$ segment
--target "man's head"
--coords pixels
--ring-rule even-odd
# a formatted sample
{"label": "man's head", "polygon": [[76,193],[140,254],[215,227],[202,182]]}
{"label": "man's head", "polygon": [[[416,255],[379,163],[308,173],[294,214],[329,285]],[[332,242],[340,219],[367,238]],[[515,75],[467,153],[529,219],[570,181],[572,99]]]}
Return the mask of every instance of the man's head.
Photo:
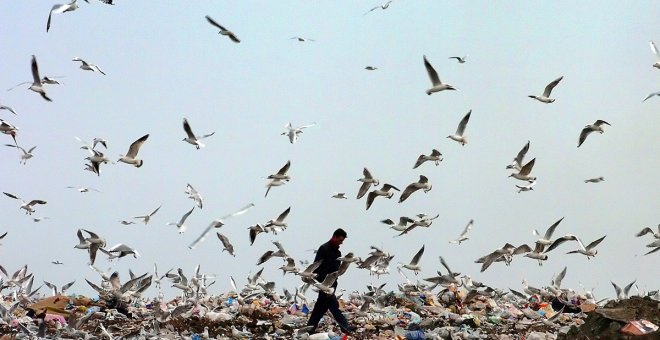
{"label": "man's head", "polygon": [[330,241],[334,246],[339,247],[347,236],[347,234],[343,229],[339,228],[334,231],[334,232]]}

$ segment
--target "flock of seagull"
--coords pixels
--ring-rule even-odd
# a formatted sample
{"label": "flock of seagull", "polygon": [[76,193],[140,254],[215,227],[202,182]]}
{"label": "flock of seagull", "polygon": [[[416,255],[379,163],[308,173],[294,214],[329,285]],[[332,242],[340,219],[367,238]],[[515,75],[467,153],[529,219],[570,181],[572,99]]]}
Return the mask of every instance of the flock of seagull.
{"label": "flock of seagull", "polygon": [[[158,275],[155,265],[153,274],[131,275],[131,280],[122,285],[116,272],[110,276],[94,267],[99,251],[110,260],[128,256],[141,257],[137,250],[123,243],[108,247],[105,238],[88,229],[77,229],[78,243],[72,247],[85,251],[89,259],[89,266],[101,275],[102,285],[86,282],[102,295],[113,294],[124,300],[139,297],[154,281],[159,287],[163,278],[171,279],[173,288],[180,289],[185,296],[204,294],[211,284],[206,281],[213,277],[200,273],[199,265],[189,280],[180,267],[175,274],[172,269],[163,275]],[[256,265],[261,266],[274,258],[281,258],[284,264],[279,268],[284,274],[298,275],[303,283],[296,291],[295,296],[305,299],[304,295],[308,288],[329,293],[335,293],[333,285],[337,278],[347,272],[351,264],[376,276],[388,274],[394,255],[380,247],[372,246],[370,252],[363,258],[351,252],[340,258],[341,264],[339,271],[330,274],[321,282],[317,281],[314,271],[321,263],[294,260],[279,241],[271,241],[275,248],[267,251],[257,259]],[[589,260],[597,255],[597,247],[607,236],[601,236],[586,245],[581,238],[570,233],[553,239],[556,227],[563,221],[562,217],[550,226],[542,236],[536,229],[533,234],[538,237],[531,246],[527,244],[517,246],[507,243],[474,261],[481,265],[482,273],[495,263],[503,263],[508,266],[517,255],[533,259],[541,265],[548,260],[548,253],[572,241],[577,247],[567,254],[582,254]],[[390,199],[399,191],[398,203],[402,203],[417,192],[429,193],[433,187],[427,176],[421,175],[406,186],[402,191],[393,184],[382,182],[364,166],[356,197],[357,201],[366,196],[365,206],[368,211],[378,197]],[[125,155],[114,161],[105,156],[109,142],[102,138],[94,138],[91,144],[76,136],[86,154],[84,169],[100,177],[102,164],[124,163],[139,168],[145,163],[138,156],[140,149],[149,139],[148,132],[131,143]],[[419,263],[426,249],[424,244],[407,263],[398,263],[397,270],[408,283],[398,287],[403,291],[455,284],[478,288],[467,275],[457,279],[460,274],[451,271],[443,258],[438,258],[449,273],[423,279],[433,285],[412,284],[401,269],[407,269],[416,275],[423,271]],[[537,179],[532,173],[537,158],[524,161],[531,145],[528,141],[505,169],[513,171],[509,176],[524,183],[515,185],[519,193],[532,191]],[[429,228],[440,215],[431,216],[422,213],[413,217],[401,216],[397,219],[386,218],[381,221],[396,232],[395,237],[402,237],[418,227]],[[250,245],[254,244],[258,235],[264,233],[279,234],[287,229],[287,217],[291,211],[290,206],[274,218],[247,228]],[[243,300],[254,294],[273,294],[276,282],[262,279],[263,266],[254,276],[250,277],[242,291],[237,286],[232,276],[231,285]],[[37,60],[33,54],[30,61],[32,80],[28,89],[39,94],[46,101],[53,102],[46,92],[46,86],[60,84],[54,77],[41,77]],[[176,227],[178,233],[187,232],[186,220],[195,210],[203,208],[203,195],[188,183],[184,192],[194,203],[193,207],[185,211],[179,220],[166,225]],[[0,132],[11,137],[14,143],[5,145],[20,150],[20,163],[25,165],[32,157],[36,146],[26,149],[17,142],[19,128],[0,118]],[[424,54],[423,64],[432,85],[425,91],[426,95],[459,89],[443,81]],[[188,247],[192,250],[203,242],[211,231],[221,229],[226,219],[241,215],[255,206],[251,203],[234,212],[213,221]],[[292,164],[289,159],[280,169],[266,177],[266,198],[273,187],[282,187],[293,180],[289,173]],[[22,287],[33,279],[26,266],[11,276],[0,266],[7,281],[0,285],[0,289],[15,286]],[[215,132],[198,135],[194,133],[188,120],[184,117],[182,125],[185,136],[182,140],[198,149],[205,147],[201,140],[214,136]],[[472,113],[470,109],[460,121],[455,132],[446,137],[464,146],[469,142],[465,133]],[[579,134],[577,147],[581,146],[593,132],[604,133],[609,123],[603,120],[597,120],[592,124],[586,125]],[[419,154],[411,169],[417,169],[427,164],[441,165],[443,154],[435,148],[428,154]],[[288,123],[281,134],[292,144],[299,142],[301,133],[317,123],[297,126]],[[43,199],[26,200],[15,194],[4,192],[5,196],[20,201],[20,208],[28,215],[35,213],[37,206],[47,204]],[[548,105],[556,101],[551,93],[565,77],[560,76],[548,84],[541,95],[528,95],[535,100]],[[647,226],[635,235],[641,237],[650,234],[654,240],[646,246],[652,249],[646,255],[660,251],[660,224],[655,230]],[[74,0],[69,3],[52,6],[45,30],[50,31],[53,14],[62,14],[78,10],[78,3]],[[162,207],[162,203],[151,212],[119,221],[123,225],[135,224],[137,220],[147,225]],[[241,42],[237,35],[206,15],[207,22],[219,30],[218,34],[225,36],[235,43]],[[234,257],[236,249],[227,236],[217,230],[216,235],[224,251]],[[459,245],[467,241],[474,222],[471,218],[460,234],[448,243]],[[75,56],[72,61],[81,62],[80,69],[107,75],[100,67]],[[75,281],[59,287],[44,280],[45,285],[52,290],[53,295],[62,294],[73,285]],[[612,282],[619,299],[627,296],[634,282],[622,289]],[[651,50],[658,58],[653,67],[660,69],[660,55],[654,43],[650,42]],[[89,187],[67,186],[81,193],[99,190]],[[330,198],[348,200],[347,192],[336,192]],[[377,10],[386,10],[392,1],[372,8],[365,15]],[[603,176],[585,179],[585,183],[598,183],[604,181]],[[462,64],[468,61],[467,56],[450,58]],[[302,42],[316,40],[298,36],[290,38]],[[19,114],[11,107],[0,104],[0,109]],[[660,95],[660,91],[649,94],[644,100]],[[366,66],[367,71],[379,70],[376,66]],[[113,0],[99,0],[112,6]],[[365,303],[368,308],[373,299],[367,299]],[[48,217],[34,218],[35,222]],[[52,264],[63,264],[55,259]],[[29,288],[29,295],[35,293]],[[551,287],[560,287],[554,283]]]}

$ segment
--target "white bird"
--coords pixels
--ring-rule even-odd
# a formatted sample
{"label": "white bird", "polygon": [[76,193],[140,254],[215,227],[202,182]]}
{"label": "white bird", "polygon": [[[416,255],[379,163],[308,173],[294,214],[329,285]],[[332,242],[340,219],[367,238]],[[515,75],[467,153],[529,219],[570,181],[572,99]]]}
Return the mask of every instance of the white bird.
{"label": "white bird", "polygon": [[7,110],[16,115],[17,115],[16,111],[11,107],[3,105],[0,105],[0,110]]}
{"label": "white bird", "polygon": [[80,187],[72,186],[67,186],[66,188],[74,189],[80,193],[86,193],[90,191],[100,192],[100,191],[94,188],[90,187],[86,187],[78,186]]}
{"label": "white bird", "polygon": [[381,196],[391,199],[394,194],[394,193],[390,191],[390,189],[397,190],[395,191],[400,191],[399,189],[391,185],[386,183],[379,189],[376,189],[370,192],[367,197],[366,206],[366,210],[368,210],[373,203],[376,197]]}
{"label": "white bird", "polygon": [[26,164],[27,160],[32,158],[33,156],[32,151],[38,146],[34,146],[28,150],[27,151],[23,148],[17,145],[8,144],[4,144],[9,147],[13,147],[19,149],[22,153],[21,158],[19,162],[20,163],[24,165]]}
{"label": "white bird", "polygon": [[235,257],[233,245],[232,245],[227,237],[219,232],[216,233],[220,241],[223,245],[223,251],[227,251],[230,255]]}
{"label": "white bird", "polygon": [[272,174],[267,177],[268,179],[272,179],[285,180],[287,181],[291,179],[290,178],[287,174],[288,171],[291,165],[290,159],[282,168],[280,168],[276,174]]}
{"label": "white bird", "polygon": [[146,134],[131,144],[127,153],[125,156],[121,155],[120,154],[121,158],[117,161],[121,162],[134,165],[136,167],[141,167],[143,164],[143,160],[139,159],[136,159],[138,153],[141,147],[148,138],[150,134]]}
{"label": "white bird", "polygon": [[430,95],[435,92],[438,92],[446,90],[458,90],[451,85],[446,83],[442,83],[436,71],[424,55],[424,64],[429,77],[432,83],[432,87],[426,91],[426,95]]}
{"label": "white bird", "polygon": [[193,199],[198,207],[201,209],[203,204],[203,198],[200,193],[196,190],[188,183],[186,187],[185,193],[188,195],[188,198]]}
{"label": "white bird", "polygon": [[80,61],[81,63],[80,69],[91,71],[102,73],[100,74],[106,75],[97,65],[91,64],[82,59],[78,57],[75,57],[71,60],[74,61]]}
{"label": "white bird", "polygon": [[121,223],[123,225],[127,225],[136,224],[136,222],[130,221],[122,220],[118,222]]}
{"label": "white bird", "polygon": [[219,228],[224,225],[224,220],[232,217],[241,215],[248,211],[251,208],[255,205],[251,203],[243,207],[239,210],[235,212],[224,216],[211,222],[198,238],[193,241],[188,247],[190,249],[194,249],[199,243],[203,242],[206,236],[212,228]]}
{"label": "white bird", "polygon": [[400,267],[402,267],[413,271],[416,275],[422,270],[420,265],[418,264],[420,259],[424,252],[425,246],[423,245],[420,249],[414,256],[410,262],[409,264],[400,264]]}
{"label": "white bird", "polygon": [[432,189],[432,185],[428,182],[428,178],[424,175],[420,175],[419,180],[408,185],[404,190],[399,199],[399,203],[404,202],[410,195],[418,190],[422,189],[426,193]]}
{"label": "white bird", "polygon": [[400,216],[398,224],[393,221],[394,220],[388,219],[382,220],[379,222],[389,225],[391,229],[401,232],[406,230],[409,223],[413,223],[416,222],[412,219],[406,216]]}
{"label": "white bird", "polygon": [[[553,241],[552,242],[551,238],[555,230],[559,224],[563,221],[564,217],[563,217],[557,221],[550,226],[546,231],[543,237],[536,240],[535,242],[538,243],[545,245],[551,245]],[[535,228],[533,231],[533,235],[538,236],[540,236],[540,233]]]}
{"label": "white bird", "polygon": [[552,91],[558,84],[563,78],[563,76],[562,76],[558,78],[549,83],[545,88],[543,94],[540,96],[530,95],[527,97],[532,98],[544,103],[551,103],[555,101],[555,99],[550,97]]}
{"label": "white bird", "polygon": [[36,222],[40,222],[47,219],[50,219],[50,217],[45,216],[43,217],[32,217],[33,222],[38,223]]}
{"label": "white bird", "polygon": [[346,193],[340,192],[338,193],[336,193],[331,196],[331,198],[342,199],[347,199]]}
{"label": "white bird", "polygon": [[526,164],[520,169],[518,173],[514,173],[509,175],[509,177],[513,177],[516,179],[530,182],[535,181],[536,181],[536,177],[530,176],[530,174],[532,170],[535,163],[535,158],[534,158]]}
{"label": "white bird", "polygon": [[[106,241],[95,233],[84,229],[78,229],[77,234],[80,243],[74,247],[80,249],[87,249],[90,259],[90,265],[94,265],[96,257],[97,251],[101,248],[106,247]],[[86,238],[83,238],[82,231],[86,232],[90,235]]]}
{"label": "white bird", "polygon": [[283,276],[288,272],[295,274],[297,274],[300,270],[296,266],[295,261],[293,258],[289,257],[287,258],[286,259],[286,264],[278,268],[282,270],[283,272]]}
{"label": "white bird", "polygon": [[582,130],[579,137],[578,147],[580,147],[584,142],[589,134],[593,132],[598,132],[602,134],[605,130],[604,125],[612,126],[609,123],[603,120],[597,120],[594,124],[586,125]]}
{"label": "white bird", "polygon": [[187,226],[185,224],[186,219],[188,218],[195,208],[193,205],[193,208],[182,216],[178,222],[169,222],[165,225],[172,225],[176,226],[179,233],[179,234],[183,233],[187,230]]}
{"label": "white bird", "polygon": [[120,258],[129,255],[133,255],[134,259],[135,258],[141,257],[138,251],[124,244],[120,243],[107,250],[100,248],[101,251],[109,255],[109,261],[116,258]]}
{"label": "white bird", "polygon": [[529,149],[530,145],[530,141],[528,141],[518,153],[510,165],[507,165],[506,169],[512,169],[519,170],[521,169],[523,160]]}
{"label": "white bird", "polygon": [[634,284],[635,284],[636,280],[634,280],[626,286],[623,290],[617,285],[613,282],[611,280],[611,283],[615,290],[616,294],[617,300],[623,300],[628,298],[630,290]]}
{"label": "white bird", "polygon": [[183,127],[187,137],[182,140],[190,144],[195,145],[196,149],[199,149],[205,146],[204,144],[200,142],[200,140],[211,136],[216,132],[212,132],[212,133],[199,136],[195,136],[195,135],[192,130],[187,119],[183,117]]}
{"label": "white bird", "polygon": [[45,204],[48,202],[41,200],[35,199],[28,202],[25,201],[21,198],[13,194],[5,192],[3,192],[5,195],[11,198],[19,200],[22,202],[20,209],[22,209],[26,210],[26,214],[30,215],[35,212],[34,207],[35,205],[40,204]]}
{"label": "white bird", "polygon": [[371,12],[378,9],[386,10],[388,8],[392,1],[390,0],[389,2],[388,0],[385,4],[376,6],[370,9],[370,10],[363,14],[364,15],[366,15]]}
{"label": "white bird", "polygon": [[288,227],[287,223],[285,222],[284,221],[290,212],[291,211],[291,207],[289,207],[281,213],[277,218],[269,220],[270,221],[266,222],[264,226],[263,225],[264,230],[267,230],[267,228],[278,227],[285,229]]}
{"label": "white bird", "polygon": [[531,180],[528,185],[524,186],[516,184],[516,188],[518,188],[518,193],[529,191],[533,191],[533,188],[537,182],[536,180]]}
{"label": "white bird", "polygon": [[473,220],[471,219],[466,226],[463,231],[457,239],[448,242],[450,243],[459,244],[460,246],[461,242],[465,241],[469,239],[469,237],[467,237],[468,232],[469,232],[473,225]]}
{"label": "white bird", "polygon": [[32,56],[31,63],[31,70],[33,78],[33,82],[28,89],[40,94],[44,99],[50,102],[53,101],[47,95],[43,86],[43,84],[39,74],[38,66],[36,58],[33,54]]}
{"label": "white bird", "polygon": [[297,36],[293,36],[295,37],[291,37],[290,40],[295,39],[300,42],[310,41],[312,42],[316,41],[314,39]]}
{"label": "white bird", "polygon": [[70,3],[66,4],[57,4],[52,7],[47,21],[47,32],[49,31],[51,24],[51,18],[52,14],[59,14],[68,12],[73,11],[79,8],[77,5],[77,0],[72,0]]}
{"label": "white bird", "polygon": [[64,263],[58,260],[54,260],[50,262],[53,264],[58,265],[63,265]]}
{"label": "white bird", "polygon": [[[41,78],[41,83],[44,84],[55,84],[59,85],[62,83],[52,78],[63,78],[63,76],[54,77],[43,76],[45,77]],[[25,81],[27,82],[21,82],[10,88],[6,91],[11,91],[16,88],[22,85],[32,83],[29,81]]]}
{"label": "white bird", "polygon": [[284,127],[288,130],[280,134],[288,136],[288,138],[291,144],[295,144],[299,138],[298,135],[302,133],[305,128],[311,127],[316,125],[316,123],[312,123],[308,125],[305,125],[297,127],[293,127],[291,123],[289,123]]}
{"label": "white bird", "polygon": [[602,176],[599,177],[587,179],[583,182],[588,183],[598,183],[604,181],[604,177]]}
{"label": "white bird", "polygon": [[516,248],[513,252],[513,254],[519,254],[526,253],[524,256],[529,258],[536,259],[540,267],[544,263],[542,262],[548,259],[548,255],[544,254],[545,245],[541,243],[536,243],[533,251],[526,243]]}
{"label": "white bird", "polygon": [[453,56],[455,57],[449,57],[449,59],[455,59],[459,62],[458,63],[462,64],[466,62],[468,55],[466,55],[462,57]]}
{"label": "white bird", "polygon": [[44,284],[49,288],[52,290],[52,296],[61,295],[59,294],[64,295],[67,290],[75,283],[75,280],[66,284],[62,286],[60,290],[58,290],[58,287],[51,283],[44,280]]}
{"label": "white bird", "polygon": [[442,154],[436,149],[432,149],[432,151],[430,155],[428,155],[420,154],[413,167],[413,170],[417,168],[425,162],[428,161],[433,161],[437,167],[439,164],[443,159]]}
{"label": "white bird", "polygon": [[649,41],[650,46],[652,51],[655,55],[657,60],[652,66],[656,68],[660,69],[660,53],[657,48],[653,41]]}
{"label": "white bird", "polygon": [[463,118],[460,122],[456,131],[455,134],[447,136],[447,138],[449,138],[463,145],[467,144],[467,139],[463,134],[470,117],[472,110],[469,110],[469,111]]}
{"label": "white bird", "polygon": [[134,216],[130,218],[137,219],[143,219],[143,221],[145,225],[148,224],[151,218],[152,217],[157,213],[162,206],[162,202],[157,208],[150,213],[146,215]]}
{"label": "white bird", "polygon": [[606,235],[592,242],[585,247],[584,245],[578,237],[569,234],[563,237],[556,239],[549,247],[545,252],[548,252],[566,241],[573,240],[578,242],[580,249],[568,252],[566,253],[569,254],[578,253],[587,256],[587,260],[596,255],[598,251],[594,248],[603,241]]}
{"label": "white bird", "polygon": [[365,66],[365,68],[363,69],[370,71],[378,70],[378,67],[372,66]]}
{"label": "white bird", "polygon": [[362,182],[361,187],[360,187],[357,195],[357,199],[359,199],[365,195],[373,183],[374,187],[379,185],[379,180],[373,177],[367,168],[365,167],[363,170],[363,178],[358,179],[358,181]]}
{"label": "white bird", "polygon": [[224,27],[218,23],[209,16],[205,16],[207,21],[212,25],[221,30],[217,33],[226,36],[228,36],[232,41],[236,43],[240,43],[240,41],[234,33],[228,30]]}
{"label": "white bird", "polygon": [[327,294],[334,294],[335,290],[333,286],[335,282],[337,279],[339,273],[340,272],[336,271],[335,272],[327,274],[324,279],[322,283],[315,282],[314,285],[317,288]]}
{"label": "white bird", "polygon": [[643,101],[644,102],[649,99],[655,96],[660,96],[660,91],[655,92],[651,93],[644,98]]}

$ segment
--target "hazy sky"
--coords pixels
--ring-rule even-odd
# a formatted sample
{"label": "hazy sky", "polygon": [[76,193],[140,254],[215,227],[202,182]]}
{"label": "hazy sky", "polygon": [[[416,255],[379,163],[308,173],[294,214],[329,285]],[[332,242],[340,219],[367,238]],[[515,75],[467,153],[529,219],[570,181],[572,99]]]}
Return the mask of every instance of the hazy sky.
{"label": "hazy sky", "polygon": [[[12,273],[26,263],[39,284],[43,279],[60,285],[75,278],[71,292],[93,294],[83,279],[98,283],[101,278],[87,267],[88,253],[74,248],[78,227],[95,231],[106,239],[109,247],[120,242],[136,248],[143,256],[110,263],[100,254],[96,265],[128,277],[128,267],[136,273],[182,267],[187,275],[200,263],[203,272],[218,275],[212,294],[227,291],[231,274],[242,285],[261,254],[275,247],[269,241],[278,239],[294,259],[314,259],[309,250],[328,240],[334,228],[343,227],[349,235],[341,250],[365,257],[374,244],[396,255],[387,274],[379,279],[353,267],[339,281],[340,288],[364,290],[366,283],[388,282],[387,289],[397,289],[397,262],[408,262],[423,243],[426,247],[419,278],[434,276],[441,254],[454,270],[500,288],[519,288],[524,277],[534,286],[548,285],[553,275],[568,265],[565,287],[596,287],[595,297],[613,296],[610,279],[622,285],[636,279],[641,290],[658,289],[658,253],[643,257],[652,238],[633,236],[644,227],[660,224],[659,97],[641,102],[648,93],[660,90],[660,70],[650,67],[656,60],[649,47],[649,39],[660,43],[659,2],[483,2],[393,1],[388,9],[363,14],[379,2],[351,1],[210,1],[174,2],[117,1],[117,6],[80,2],[78,11],[53,15],[50,33],[44,29],[52,1],[9,1],[0,12],[0,103],[15,108],[17,117],[2,109],[0,117],[19,127],[18,142],[27,149],[37,144],[33,159],[21,166],[17,149],[2,147],[1,191],[48,201],[32,216],[52,218],[35,224],[10,197],[0,196],[0,233],[8,232],[0,247],[0,263]],[[509,268],[497,263],[482,274],[474,260],[507,243],[534,245],[533,228],[542,231],[563,216],[555,236],[574,233],[588,243],[606,234],[595,259],[564,254],[578,246],[572,241],[551,252],[543,266],[528,258],[517,257]],[[365,165],[379,179],[403,189],[423,173],[434,187],[429,193],[416,192],[405,203],[380,198],[365,212],[365,199],[354,200]],[[139,169],[122,163],[103,165],[100,177],[83,170],[86,153],[73,137],[108,139],[107,156],[117,160],[133,141],[147,133],[151,135],[138,154],[145,164]],[[534,191],[518,194],[506,166],[528,139],[532,144],[526,160],[537,159],[532,174],[539,178]],[[186,248],[211,221],[251,202],[256,206],[244,215],[228,220],[221,230],[234,243],[236,258],[225,253],[213,232],[195,251]],[[9,92],[3,90],[30,78],[30,55],[36,55],[42,76],[61,76],[62,85],[47,86],[51,104],[23,86]],[[419,228],[401,238],[379,220],[418,213],[441,214],[429,229]],[[290,205],[289,228],[279,235],[261,234],[250,247],[247,226],[274,218]],[[189,182],[205,197],[204,208],[195,210],[188,220],[189,230],[181,235],[165,222],[176,221],[195,204],[183,192]],[[461,89],[426,95],[430,84],[421,56],[426,55],[443,80]],[[279,273],[280,258],[265,263],[264,277],[292,290],[300,278]],[[274,189],[264,199],[266,176],[278,170],[289,159],[291,183]],[[187,117],[197,135],[216,131],[200,151],[183,141],[182,117]],[[466,130],[469,142],[465,147],[446,138],[470,108],[473,112]],[[599,118],[612,124],[604,134],[591,134],[582,147],[576,148],[579,131]],[[552,93],[557,102],[547,105],[528,98],[559,76],[565,77]],[[315,122],[293,146],[280,134],[288,122],[299,125]],[[429,163],[412,170],[417,156],[437,147],[445,157],[439,167]],[[117,221],[150,212],[163,202],[163,206],[149,224],[121,225]],[[205,21],[208,14],[242,39],[236,45]],[[475,222],[469,240],[460,245],[449,244],[472,218]],[[75,56],[99,66],[107,75],[81,70]],[[89,186],[102,191],[82,194],[66,186]],[[330,199],[333,192],[347,192],[349,200]],[[603,183],[585,184],[584,179],[605,176]],[[447,57],[469,55],[465,65]],[[294,36],[308,37],[316,42],[289,40]],[[367,64],[380,69],[365,71]],[[65,265],[50,264],[55,258]]]}

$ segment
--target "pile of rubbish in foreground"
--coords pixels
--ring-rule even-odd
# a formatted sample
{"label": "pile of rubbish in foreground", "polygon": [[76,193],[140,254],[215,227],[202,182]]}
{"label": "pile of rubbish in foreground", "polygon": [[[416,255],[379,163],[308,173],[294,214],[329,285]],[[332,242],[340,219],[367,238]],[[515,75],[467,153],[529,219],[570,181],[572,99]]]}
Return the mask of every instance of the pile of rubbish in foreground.
{"label": "pile of rubbish in foreground", "polygon": [[23,294],[0,295],[0,339],[26,339],[40,337],[59,339],[97,338],[104,339],[126,338],[149,339],[342,339],[553,339],[660,339],[660,305],[656,295],[611,301],[602,307],[580,295],[567,296],[564,292],[557,297],[544,294],[503,293],[489,289],[467,289],[450,285],[437,294],[426,291],[400,293],[388,292],[375,288],[364,294],[353,293],[340,297],[340,306],[356,330],[351,335],[342,334],[328,315],[319,327],[320,333],[308,334],[305,327],[311,306],[296,297],[261,294],[246,296],[232,292],[216,296],[185,296],[166,301],[157,299],[149,300],[128,297],[120,291],[112,291],[94,298],[59,295],[48,297],[30,297]]}

